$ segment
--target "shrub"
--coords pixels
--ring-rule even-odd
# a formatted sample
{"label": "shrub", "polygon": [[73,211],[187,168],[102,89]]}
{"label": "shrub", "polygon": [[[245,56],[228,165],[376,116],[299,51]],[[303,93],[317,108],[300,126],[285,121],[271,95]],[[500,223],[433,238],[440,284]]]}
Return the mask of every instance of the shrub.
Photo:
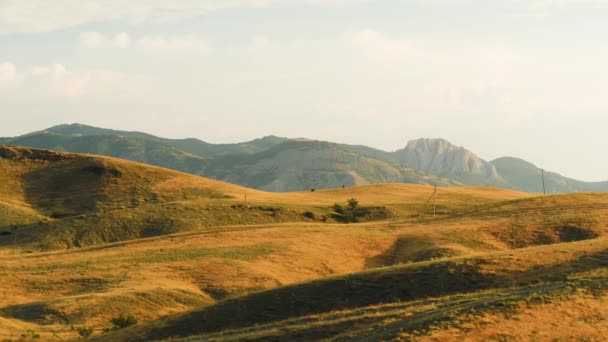
{"label": "shrub", "polygon": [[32,340],[36,339],[40,339],[41,336],[37,332],[35,329],[27,329],[24,334],[21,335],[21,338],[24,339],[32,339]]}
{"label": "shrub", "polygon": [[333,209],[334,212],[340,214],[344,214],[344,212],[345,212],[343,207],[339,204],[334,204]]}
{"label": "shrub", "polygon": [[111,328],[107,328],[103,330],[107,332],[124,328],[137,324],[138,322],[137,318],[130,314],[126,315],[122,314],[118,317],[114,318],[110,320],[113,326]]}
{"label": "shrub", "polygon": [[316,217],[314,213],[310,211],[305,211],[302,215],[307,218],[311,219],[315,219]]}
{"label": "shrub", "polygon": [[354,198],[350,198],[348,201],[348,207],[350,210],[354,210],[358,207],[359,201]]}
{"label": "shrub", "polygon": [[76,329],[76,330],[80,336],[86,339],[87,338],[93,334],[94,330],[92,327],[80,327]]}

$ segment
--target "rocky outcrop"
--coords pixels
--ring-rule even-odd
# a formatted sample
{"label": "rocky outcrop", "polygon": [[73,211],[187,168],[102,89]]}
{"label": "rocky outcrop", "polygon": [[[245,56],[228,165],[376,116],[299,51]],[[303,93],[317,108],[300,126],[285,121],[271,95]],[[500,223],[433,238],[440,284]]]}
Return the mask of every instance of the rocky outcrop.
{"label": "rocky outcrop", "polygon": [[493,165],[479,157],[470,151],[462,147],[454,145],[443,139],[417,139],[409,142],[406,147],[393,153],[394,159],[400,166],[419,170],[440,176],[453,178],[467,182],[474,181],[477,183],[483,180],[485,184],[497,183],[500,181],[500,177],[496,169]]}

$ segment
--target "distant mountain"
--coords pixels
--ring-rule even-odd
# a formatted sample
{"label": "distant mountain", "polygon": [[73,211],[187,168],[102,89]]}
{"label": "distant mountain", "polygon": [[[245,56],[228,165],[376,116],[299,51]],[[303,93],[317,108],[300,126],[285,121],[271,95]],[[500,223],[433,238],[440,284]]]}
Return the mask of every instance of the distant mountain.
{"label": "distant mountain", "polygon": [[[455,145],[443,139],[419,139],[408,142],[405,148],[393,152],[389,152],[361,145],[340,144],[302,139],[292,139],[270,136],[246,142],[230,144],[213,144],[197,139],[167,139],[141,132],[113,130],[78,124],[55,126],[45,130],[13,138],[0,138],[0,144],[14,145],[63,151],[104,155],[142,162],[230,182],[254,188],[272,191],[292,191],[393,182],[443,185],[495,186],[529,192],[542,192],[539,168],[521,159],[507,157],[488,162],[463,147]],[[608,182],[582,182],[550,172],[545,172],[545,184],[547,192],[608,191]]]}
{"label": "distant mountain", "polygon": [[182,171],[195,174],[202,173],[207,163],[207,158],[182,151],[174,147],[140,137],[117,135],[65,135],[47,131],[42,131],[29,134],[9,140],[9,144],[13,145],[47,149],[67,152],[93,154],[115,157]]}
{"label": "distant mountain", "polygon": [[[491,161],[491,164],[495,166],[498,173],[502,176],[503,180],[502,186],[508,188],[533,192],[542,192],[543,188],[540,169],[536,166],[524,160],[511,157],[504,157]],[[544,172],[545,188],[548,193],[581,192],[608,192],[608,182],[584,182],[565,177],[556,173],[550,172]]]}
{"label": "distant mountain", "polygon": [[372,151],[381,151],[361,146],[351,146],[301,139],[289,139],[271,136],[243,143],[229,144],[211,144],[195,139],[167,139],[140,132],[119,131],[77,124],[55,126],[48,129],[5,140],[5,144],[55,150],[60,151],[103,155],[141,162],[230,182],[254,188],[278,192],[328,188],[381,183],[407,183],[449,185],[461,185],[463,184],[419,171],[401,167],[389,161],[374,158],[356,151],[363,148],[368,155]]}
{"label": "distant mountain", "polygon": [[260,152],[289,139],[273,136],[269,136],[242,143],[228,144],[212,144],[194,138],[180,139],[171,139],[159,137],[145,133],[133,131],[124,131],[100,128],[79,124],[65,124],[52,127],[45,130],[45,131],[72,136],[109,136],[113,135],[138,138],[156,142],[174,147],[186,152],[202,156],[210,156],[236,154],[248,154]]}
{"label": "distant mountain", "polygon": [[382,183],[413,183],[447,185],[459,185],[456,182],[409,169],[398,167],[381,160],[371,158],[334,143],[304,140],[291,140],[279,144],[263,152],[250,155],[238,155],[219,157],[212,160],[206,171],[206,176],[217,179],[270,191],[293,191],[317,188],[325,188]]}

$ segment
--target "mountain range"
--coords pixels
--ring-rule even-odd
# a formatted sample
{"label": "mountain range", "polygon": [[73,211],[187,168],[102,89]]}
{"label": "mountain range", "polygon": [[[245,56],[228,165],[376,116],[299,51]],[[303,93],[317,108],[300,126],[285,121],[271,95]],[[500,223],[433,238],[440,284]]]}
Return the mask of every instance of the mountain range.
{"label": "mountain range", "polygon": [[[351,145],[305,139],[292,139],[274,136],[268,136],[250,141],[231,144],[214,144],[193,138],[183,139],[168,139],[141,132],[113,130],[78,124],[65,124],[11,138],[0,138],[0,144],[38,148],[62,151],[110,156],[154,165],[225,181],[257,189],[279,192],[309,190],[381,183],[411,183],[444,186],[494,186],[529,192],[543,192],[540,169],[531,163],[517,158],[505,157],[490,161],[484,160],[471,151],[442,139],[420,139],[411,141],[402,149],[390,152],[359,145]],[[551,193],[587,191],[608,191],[608,182],[584,182],[565,177],[553,172],[544,172],[545,190]]]}

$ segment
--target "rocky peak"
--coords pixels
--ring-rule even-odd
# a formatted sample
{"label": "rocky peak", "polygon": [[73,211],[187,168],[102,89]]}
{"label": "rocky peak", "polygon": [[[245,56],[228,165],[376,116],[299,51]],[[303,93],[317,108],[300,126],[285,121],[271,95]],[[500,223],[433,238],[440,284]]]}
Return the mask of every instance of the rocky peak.
{"label": "rocky peak", "polygon": [[395,160],[401,165],[405,167],[416,169],[442,176],[453,177],[459,179],[477,178],[481,177],[485,179],[489,182],[496,182],[499,178],[498,174],[494,166],[463,147],[455,145],[443,139],[430,139],[419,139],[408,142],[405,148],[394,152]]}

